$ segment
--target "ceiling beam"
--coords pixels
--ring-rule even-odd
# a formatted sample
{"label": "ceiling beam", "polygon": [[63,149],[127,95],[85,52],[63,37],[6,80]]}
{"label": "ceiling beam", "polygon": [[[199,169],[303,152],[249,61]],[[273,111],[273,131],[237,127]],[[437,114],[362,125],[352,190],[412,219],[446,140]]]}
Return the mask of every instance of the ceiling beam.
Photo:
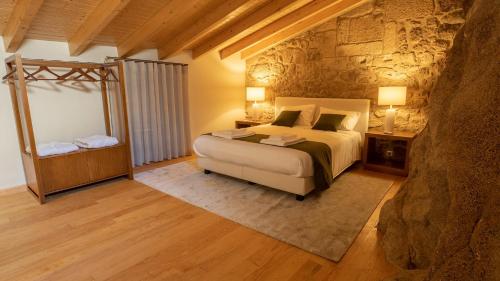
{"label": "ceiling beam", "polygon": [[122,57],[129,55],[139,49],[143,43],[152,37],[153,35],[164,27],[172,24],[178,16],[179,11],[184,10],[188,5],[186,0],[173,0],[171,1],[165,1],[168,3],[155,14],[144,24],[129,35],[123,42],[119,43],[117,47],[119,56]]}
{"label": "ceiling beam", "polygon": [[20,47],[29,28],[38,11],[43,4],[43,0],[18,0],[10,16],[3,33],[3,37],[5,49],[8,52],[15,52]]}
{"label": "ceiling beam", "polygon": [[322,13],[324,10],[335,11],[341,7],[350,7],[366,0],[316,0],[284,16],[251,34],[224,48],[219,52],[221,59],[226,58],[233,54],[237,53],[258,43],[288,27],[289,27],[300,21],[311,20],[311,21],[319,15],[324,15],[327,13]]}
{"label": "ceiling beam", "polygon": [[274,0],[259,8],[249,16],[245,16],[233,24],[225,28],[197,46],[192,51],[193,58],[196,58],[216,48],[225,42],[244,32],[249,28],[258,24],[271,17],[290,10],[295,9],[306,4],[313,0]]}
{"label": "ceiling beam", "polygon": [[93,40],[113,19],[131,0],[101,0],[99,4],[89,13],[85,20],[70,39],[68,42],[71,57],[79,55],[86,50]]}
{"label": "ceiling beam", "polygon": [[172,56],[180,52],[206,36],[210,32],[221,26],[226,20],[238,15],[250,7],[252,1],[246,0],[231,0],[215,7],[207,14],[195,22],[190,24],[187,28],[183,28],[180,32],[163,41],[159,50],[159,57],[164,58]]}
{"label": "ceiling beam", "polygon": [[306,18],[291,25],[247,48],[241,52],[241,58],[245,59],[249,58],[270,48],[273,46],[302,32],[340,15],[362,4],[365,0],[341,0],[316,14],[315,16]]}

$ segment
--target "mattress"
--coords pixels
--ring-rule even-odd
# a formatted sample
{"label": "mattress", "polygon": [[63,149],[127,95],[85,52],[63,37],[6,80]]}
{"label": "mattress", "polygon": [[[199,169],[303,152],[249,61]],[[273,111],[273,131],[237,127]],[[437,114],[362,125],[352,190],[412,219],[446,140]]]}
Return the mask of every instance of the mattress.
{"label": "mattress", "polygon": [[[308,177],[313,176],[313,161],[308,153],[290,148],[266,145],[242,141],[225,139],[208,135],[203,135],[194,140],[193,149],[198,157],[206,157],[221,161],[239,165],[296,177]],[[339,131],[335,132],[315,130],[305,126],[286,127],[269,125],[262,125],[248,128],[256,133],[269,135],[278,134],[295,134],[308,140],[313,141],[322,142],[326,144],[331,148],[332,154],[332,172],[335,177],[355,161],[361,159],[361,134],[356,131]]]}

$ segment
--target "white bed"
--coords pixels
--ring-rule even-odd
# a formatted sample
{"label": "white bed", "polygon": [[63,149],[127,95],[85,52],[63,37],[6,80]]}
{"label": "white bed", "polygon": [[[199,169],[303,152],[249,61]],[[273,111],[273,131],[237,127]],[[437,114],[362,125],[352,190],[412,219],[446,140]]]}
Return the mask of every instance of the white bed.
{"label": "white bed", "polygon": [[[313,163],[310,155],[305,152],[290,148],[279,147],[235,140],[230,140],[206,135],[197,138],[193,144],[193,148],[197,156],[198,164],[207,171],[211,171],[231,176],[296,194],[300,196],[304,196],[314,189],[313,174]],[[335,177],[355,162],[361,158],[362,143],[364,139],[364,134],[368,128],[368,121],[370,101],[365,99],[337,99],[315,98],[299,98],[277,97],[275,103],[277,110],[283,106],[313,104],[324,107],[335,109],[362,112],[359,120],[353,131],[341,131],[334,132],[314,130],[306,126],[295,126],[291,128],[271,125],[264,125],[249,128],[259,134],[276,134],[291,133],[304,137],[308,140],[326,143],[332,151],[332,172]],[[320,113],[318,109],[316,115]]]}

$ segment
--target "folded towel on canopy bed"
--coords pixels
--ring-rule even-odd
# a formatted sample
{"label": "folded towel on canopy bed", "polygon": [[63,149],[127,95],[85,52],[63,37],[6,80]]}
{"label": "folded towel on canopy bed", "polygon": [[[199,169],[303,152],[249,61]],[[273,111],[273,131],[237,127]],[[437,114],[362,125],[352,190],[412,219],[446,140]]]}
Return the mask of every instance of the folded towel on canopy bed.
{"label": "folded towel on canopy bed", "polygon": [[118,144],[120,142],[114,137],[98,135],[93,135],[93,136],[75,139],[74,143],[78,146],[84,148],[99,148],[111,146]]}
{"label": "folded towel on canopy bed", "polygon": [[[48,143],[36,144],[37,155],[41,157],[45,156],[62,154],[71,152],[75,151],[79,149],[75,144],[69,143],[56,142],[52,142]],[[31,153],[31,149],[29,146],[26,148],[26,152]]]}

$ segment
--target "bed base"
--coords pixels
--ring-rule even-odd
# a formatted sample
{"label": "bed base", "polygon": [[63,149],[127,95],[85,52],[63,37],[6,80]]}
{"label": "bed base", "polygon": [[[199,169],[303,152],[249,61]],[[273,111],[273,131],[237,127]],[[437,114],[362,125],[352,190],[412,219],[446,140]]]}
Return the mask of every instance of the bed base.
{"label": "bed base", "polygon": [[270,187],[291,193],[302,197],[297,197],[298,200],[302,198],[314,189],[314,182],[312,177],[301,178],[272,172],[226,162],[215,160],[210,158],[198,157],[197,160],[198,165],[204,169],[206,174],[213,172],[226,175],[248,181],[250,183],[255,183]]}
{"label": "bed base", "polygon": [[[245,180],[251,185],[253,185],[257,183],[266,186],[291,193],[296,195],[296,201],[303,201],[306,195],[312,191],[315,187],[313,177],[300,178],[296,177],[262,170],[246,166],[220,161],[204,157],[197,157],[197,162],[200,167],[204,169],[204,174],[209,174],[213,172]],[[357,162],[356,160],[342,169],[338,174],[334,175],[334,179],[343,172]]]}
{"label": "bed base", "polygon": [[[305,198],[305,196],[301,195],[296,195],[296,200],[299,201],[303,201]],[[204,170],[204,174],[211,174],[212,172],[212,171],[205,169]],[[247,181],[248,184],[251,185],[256,185],[256,183],[251,181]]]}

